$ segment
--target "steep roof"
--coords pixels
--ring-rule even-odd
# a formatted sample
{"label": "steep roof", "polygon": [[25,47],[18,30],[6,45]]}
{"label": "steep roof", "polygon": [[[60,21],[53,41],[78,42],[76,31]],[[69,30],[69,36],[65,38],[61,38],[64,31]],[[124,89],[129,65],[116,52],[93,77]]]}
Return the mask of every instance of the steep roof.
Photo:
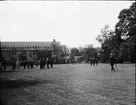
{"label": "steep roof", "polygon": [[11,49],[15,48],[20,49],[28,49],[26,50],[33,49],[43,49],[43,50],[47,49],[51,49],[51,46],[52,42],[1,42],[1,45],[2,49]]}
{"label": "steep roof", "polygon": [[1,42],[1,46],[14,47],[19,47],[32,46],[39,46],[40,47],[49,46],[53,43],[51,42]]}

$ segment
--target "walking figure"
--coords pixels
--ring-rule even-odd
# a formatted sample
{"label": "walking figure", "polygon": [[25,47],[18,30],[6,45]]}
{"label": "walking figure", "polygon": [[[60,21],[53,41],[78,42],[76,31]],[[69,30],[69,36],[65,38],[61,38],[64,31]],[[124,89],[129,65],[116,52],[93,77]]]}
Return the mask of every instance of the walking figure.
{"label": "walking figure", "polygon": [[47,61],[47,67],[49,70],[49,67],[50,61],[48,57],[46,63]]}
{"label": "walking figure", "polygon": [[2,60],[1,66],[4,68],[2,68],[4,72],[5,70],[6,72],[7,64],[6,60],[3,56],[1,60]]}
{"label": "walking figure", "polygon": [[33,61],[32,60],[30,61],[31,69],[33,69]]}
{"label": "walking figure", "polygon": [[19,60],[17,60],[16,65],[16,69],[20,69],[20,64]]}
{"label": "walking figure", "polygon": [[23,63],[24,69],[26,69],[27,63],[26,59]]}
{"label": "walking figure", "polygon": [[52,69],[53,67],[53,58],[50,59],[50,65]]}
{"label": "walking figure", "polygon": [[92,60],[93,65],[95,65],[95,57],[93,57]]}
{"label": "walking figure", "polygon": [[12,60],[12,72],[16,67],[16,61],[14,60]]}
{"label": "walking figure", "polygon": [[90,63],[91,67],[93,63],[93,60],[91,56],[90,58]]}
{"label": "walking figure", "polygon": [[95,57],[95,65],[98,65],[98,62],[99,58],[97,57]]}
{"label": "walking figure", "polygon": [[28,59],[27,63],[27,67],[29,70],[30,66],[30,61]]}
{"label": "walking figure", "polygon": [[40,62],[40,69],[43,69],[43,59],[41,59]]}
{"label": "walking figure", "polygon": [[37,68],[39,63],[37,59],[36,61],[36,66]]}
{"label": "walking figure", "polygon": [[115,71],[114,66],[114,65],[116,61],[115,62],[115,58],[112,53],[111,55],[110,53],[110,61],[109,59],[111,67],[111,71]]}
{"label": "walking figure", "polygon": [[46,62],[46,61],[43,57],[43,64],[42,62],[43,68],[45,68]]}

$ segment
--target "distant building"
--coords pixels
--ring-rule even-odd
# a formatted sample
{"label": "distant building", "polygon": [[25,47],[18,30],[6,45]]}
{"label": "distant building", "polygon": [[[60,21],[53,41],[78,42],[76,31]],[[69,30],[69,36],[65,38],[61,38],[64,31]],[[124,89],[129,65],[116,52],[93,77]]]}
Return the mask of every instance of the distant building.
{"label": "distant building", "polygon": [[2,56],[6,58],[9,61],[13,60],[11,59],[26,60],[34,60],[42,58],[51,57],[59,58],[61,55],[60,50],[60,46],[61,48],[60,42],[56,42],[54,38],[54,40],[50,42],[4,42],[6,41],[1,42],[1,48]]}

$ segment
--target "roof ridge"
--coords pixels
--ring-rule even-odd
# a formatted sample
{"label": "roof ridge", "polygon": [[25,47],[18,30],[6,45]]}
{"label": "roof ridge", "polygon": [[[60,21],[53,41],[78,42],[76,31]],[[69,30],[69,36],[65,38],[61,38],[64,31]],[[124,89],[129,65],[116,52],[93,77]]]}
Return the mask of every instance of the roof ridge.
{"label": "roof ridge", "polygon": [[49,42],[53,42],[51,41],[0,41],[3,42],[12,42],[10,43],[19,42],[46,42],[44,43]]}

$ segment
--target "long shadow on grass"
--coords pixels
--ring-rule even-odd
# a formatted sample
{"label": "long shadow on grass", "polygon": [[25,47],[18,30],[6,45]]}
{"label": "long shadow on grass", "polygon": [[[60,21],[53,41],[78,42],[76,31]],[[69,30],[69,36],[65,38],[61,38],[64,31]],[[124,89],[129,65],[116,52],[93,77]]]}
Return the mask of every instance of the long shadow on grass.
{"label": "long shadow on grass", "polygon": [[22,88],[26,87],[33,86],[40,84],[44,84],[53,83],[55,82],[52,80],[4,80],[0,79],[0,86],[1,84],[0,88],[3,90],[4,89],[9,89]]}

